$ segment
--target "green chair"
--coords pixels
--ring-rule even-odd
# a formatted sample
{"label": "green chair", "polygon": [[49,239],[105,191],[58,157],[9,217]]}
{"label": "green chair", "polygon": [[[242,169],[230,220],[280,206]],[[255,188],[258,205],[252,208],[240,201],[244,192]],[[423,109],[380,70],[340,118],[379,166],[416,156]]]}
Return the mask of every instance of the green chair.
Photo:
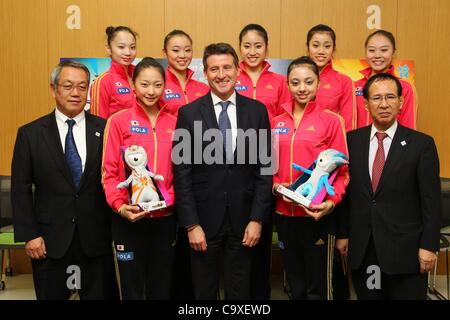
{"label": "green chair", "polygon": [[7,176],[0,176],[0,290],[4,290],[5,286],[4,275],[3,271],[4,259],[6,256],[6,261],[5,276],[12,276],[11,259],[10,250],[19,249],[23,249],[25,245],[24,243],[18,243],[14,242],[14,232],[12,224],[12,208],[10,195],[11,193],[11,177]]}

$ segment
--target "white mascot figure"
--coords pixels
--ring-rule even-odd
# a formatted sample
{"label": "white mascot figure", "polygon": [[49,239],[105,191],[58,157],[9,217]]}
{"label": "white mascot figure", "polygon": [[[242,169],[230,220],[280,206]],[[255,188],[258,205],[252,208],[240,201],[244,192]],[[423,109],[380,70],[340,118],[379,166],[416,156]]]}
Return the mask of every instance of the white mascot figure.
{"label": "white mascot figure", "polygon": [[127,188],[131,185],[131,204],[140,206],[145,211],[149,211],[149,208],[154,204],[158,203],[160,200],[156,187],[152,179],[163,181],[164,179],[162,175],[157,175],[147,170],[147,155],[144,147],[133,145],[126,149],[124,157],[125,162],[132,172],[126,181],[120,182],[117,186],[118,189]]}

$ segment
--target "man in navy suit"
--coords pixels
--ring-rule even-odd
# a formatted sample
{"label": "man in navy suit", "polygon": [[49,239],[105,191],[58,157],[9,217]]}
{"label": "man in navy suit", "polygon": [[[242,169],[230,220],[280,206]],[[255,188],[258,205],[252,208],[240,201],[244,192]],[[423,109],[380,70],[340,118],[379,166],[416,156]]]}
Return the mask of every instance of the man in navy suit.
{"label": "man in navy suit", "polygon": [[[271,191],[272,175],[263,172],[270,164],[263,161],[259,150],[265,150],[267,156],[271,156],[270,126],[266,109],[260,102],[247,98],[236,93],[234,88],[238,74],[238,59],[235,51],[229,44],[220,43],[206,46],[203,61],[205,74],[211,88],[210,93],[179,109],[177,128],[177,134],[181,129],[189,133],[190,140],[189,161],[174,164],[174,184],[177,210],[180,224],[186,228],[191,248],[191,260],[195,299],[216,299],[218,291],[220,254],[224,253],[225,299],[250,299],[250,272],[252,252],[260,237],[262,222],[267,221],[271,209],[272,197]],[[211,162],[205,158],[210,144],[205,137],[214,132],[218,134],[219,147],[213,155],[218,161]],[[242,136],[253,130],[257,135],[256,141],[250,142]],[[257,134],[262,131],[267,132],[266,140]],[[174,143],[174,152],[178,148],[178,143]]]}
{"label": "man in navy suit", "polygon": [[55,111],[19,128],[15,145],[12,164],[12,199],[15,240],[26,242],[25,249],[27,254],[32,260],[33,277],[37,299],[68,299],[73,289],[78,289],[81,299],[110,299],[115,297],[114,268],[111,241],[111,211],[106,201],[101,182],[102,141],[105,121],[84,111],[89,84],[89,70],[82,64],[71,60],[60,63],[54,70],[51,77],[51,90],[56,103]]}
{"label": "man in navy suit", "polygon": [[355,290],[359,299],[426,299],[427,274],[433,267],[437,257],[435,253],[439,248],[439,234],[441,210],[440,195],[439,160],[435,144],[432,137],[400,125],[396,120],[403,103],[401,84],[395,76],[383,73],[372,76],[363,89],[366,107],[374,120],[372,125],[349,132],[347,141],[350,161],[350,181],[343,205],[338,209],[339,225],[336,246],[342,254],[349,256]]}

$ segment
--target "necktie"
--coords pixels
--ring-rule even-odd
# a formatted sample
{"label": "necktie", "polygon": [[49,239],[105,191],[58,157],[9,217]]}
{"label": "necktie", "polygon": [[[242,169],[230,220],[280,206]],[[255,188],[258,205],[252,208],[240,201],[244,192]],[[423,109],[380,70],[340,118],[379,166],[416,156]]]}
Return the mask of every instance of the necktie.
{"label": "necktie", "polygon": [[[223,138],[223,144],[226,156],[228,160],[232,154],[232,140],[231,136],[226,136],[231,134],[231,125],[227,112],[228,105],[232,102],[228,101],[223,101],[219,103],[221,105],[222,109],[219,115],[219,122],[218,120],[219,130],[221,131]],[[227,128],[228,129],[228,135],[227,133]]]}
{"label": "necktie", "polygon": [[82,164],[81,159],[78,153],[73,134],[73,127],[76,122],[72,119],[67,119],[66,122],[68,125],[68,130],[65,141],[65,154],[66,160],[70,170],[75,185],[78,190],[81,179],[82,173]]}
{"label": "necktie", "polygon": [[372,188],[373,192],[375,192],[378,186],[379,181],[384,167],[385,161],[385,155],[383,141],[387,136],[387,134],[383,132],[376,132],[376,137],[378,141],[378,146],[374,160],[372,170]]}

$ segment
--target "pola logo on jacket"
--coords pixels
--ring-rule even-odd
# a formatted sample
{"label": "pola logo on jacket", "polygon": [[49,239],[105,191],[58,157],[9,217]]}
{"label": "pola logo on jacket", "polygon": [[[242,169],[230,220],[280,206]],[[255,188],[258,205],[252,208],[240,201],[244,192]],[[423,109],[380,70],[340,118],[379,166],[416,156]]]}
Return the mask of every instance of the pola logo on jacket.
{"label": "pola logo on jacket", "polygon": [[118,94],[129,94],[131,92],[129,88],[124,87],[120,87],[119,89],[118,87]]}
{"label": "pola logo on jacket", "polygon": [[276,128],[273,129],[273,133],[276,134],[288,134],[289,130],[290,129],[283,126],[285,126],[285,122],[279,122],[276,124]]}
{"label": "pola logo on jacket", "polygon": [[240,80],[237,80],[235,86],[236,91],[244,91],[248,89],[248,87],[244,85],[241,85]]}
{"label": "pola logo on jacket", "polygon": [[355,90],[355,95],[358,96],[363,96],[363,89],[360,85],[359,87],[356,87]]}
{"label": "pola logo on jacket", "polygon": [[178,99],[182,96],[178,93],[174,93],[171,89],[166,89],[164,92],[164,96],[166,100],[177,99]]}
{"label": "pola logo on jacket", "polygon": [[138,134],[148,134],[148,128],[143,126],[139,126],[139,122],[136,120],[131,120],[130,132]]}

